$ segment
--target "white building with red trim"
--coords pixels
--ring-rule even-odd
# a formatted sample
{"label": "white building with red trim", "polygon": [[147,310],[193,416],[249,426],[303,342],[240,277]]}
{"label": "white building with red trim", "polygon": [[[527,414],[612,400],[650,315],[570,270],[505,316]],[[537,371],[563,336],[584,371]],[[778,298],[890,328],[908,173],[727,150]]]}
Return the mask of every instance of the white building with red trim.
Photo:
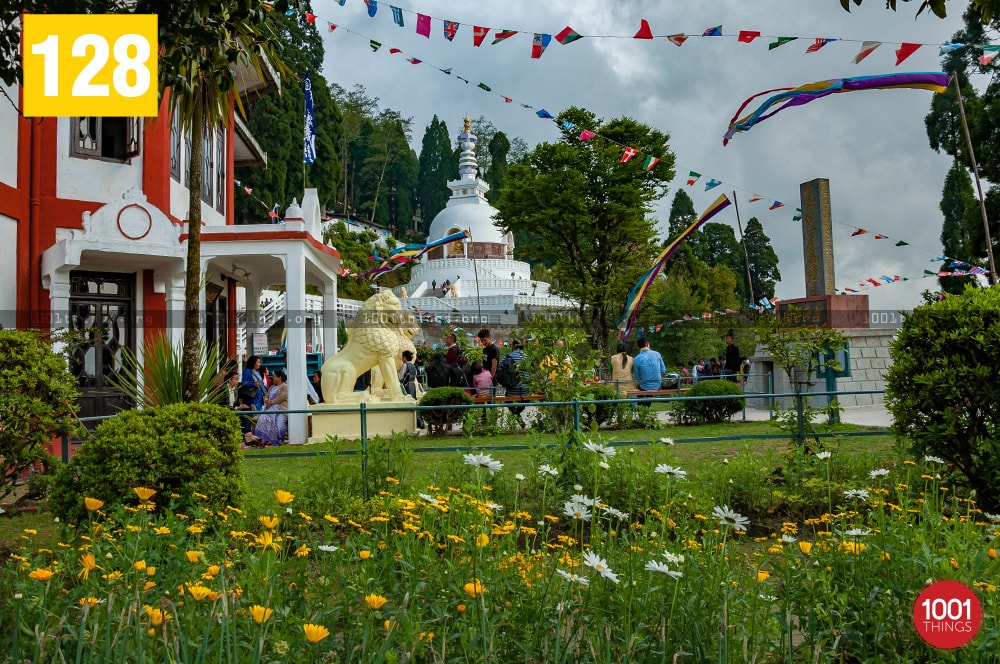
{"label": "white building with red trim", "polygon": [[[184,285],[187,242],[189,141],[163,99],[158,118],[96,117],[23,118],[20,88],[3,89],[14,105],[0,99],[0,239],[0,326],[81,331],[87,343],[73,352],[70,365],[80,390],[80,416],[109,415],[128,405],[107,379],[121,369],[122,350],[129,347],[141,355],[144,337],[164,331],[179,345],[183,332]],[[266,162],[266,156],[234,112],[226,128],[204,131],[201,268],[204,278],[200,307],[204,340],[219,344],[227,357],[237,362],[249,349],[236,347],[236,288],[245,288],[249,331],[262,331],[252,313],[259,310],[260,291],[274,284],[285,284],[290,410],[306,408],[306,328],[295,319],[305,309],[306,285],[318,287],[329,315],[324,317],[325,339],[336,339],[337,250],[323,244],[319,201],[314,190],[307,190],[300,205],[289,206],[284,225],[233,225],[234,167]],[[278,88],[276,78],[266,69],[260,78],[245,70],[239,91],[245,101]],[[305,414],[289,416],[289,442],[306,442],[307,426]]]}

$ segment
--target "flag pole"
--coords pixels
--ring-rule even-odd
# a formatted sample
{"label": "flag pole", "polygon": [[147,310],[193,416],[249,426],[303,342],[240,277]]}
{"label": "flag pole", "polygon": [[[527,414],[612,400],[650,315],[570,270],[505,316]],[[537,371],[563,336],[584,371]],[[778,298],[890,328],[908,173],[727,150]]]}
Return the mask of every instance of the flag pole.
{"label": "flag pole", "polygon": [[954,83],[958,101],[961,121],[978,192],[978,196],[984,229],[990,272],[987,278],[991,286],[997,284],[997,278],[987,213],[979,173],[965,113],[962,95],[956,73],[952,72],[951,79]]}
{"label": "flag pole", "polygon": [[748,252],[745,242],[744,234],[739,212],[736,191],[733,191],[733,202],[737,218],[741,238],[740,240],[744,250],[746,273],[750,299],[751,302],[756,302],[754,295],[751,274],[750,264]]}

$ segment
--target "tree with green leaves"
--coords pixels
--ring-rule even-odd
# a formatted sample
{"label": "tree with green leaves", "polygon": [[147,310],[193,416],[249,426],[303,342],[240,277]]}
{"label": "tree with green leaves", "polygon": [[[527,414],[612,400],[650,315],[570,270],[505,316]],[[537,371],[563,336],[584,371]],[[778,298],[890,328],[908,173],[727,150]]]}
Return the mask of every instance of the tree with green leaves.
{"label": "tree with green leaves", "polygon": [[[576,300],[593,345],[607,355],[616,321],[622,311],[630,289],[651,264],[657,250],[656,231],[651,215],[653,203],[664,195],[674,172],[674,159],[668,145],[668,135],[627,117],[604,121],[582,108],[571,108],[559,114],[563,138],[558,142],[538,144],[527,156],[524,164],[511,164],[506,175],[506,183],[497,202],[499,224],[505,232],[530,231],[539,241],[518,247],[524,259],[548,261],[559,284],[558,291]],[[644,172],[641,158],[622,164],[622,145],[640,146],[651,154],[659,155],[661,160],[650,172]],[[566,126],[591,128],[610,141],[578,141],[578,133]]]}
{"label": "tree with green leaves", "polygon": [[484,178],[490,188],[486,195],[488,200],[492,202],[498,199],[503,185],[508,166],[508,155],[511,148],[511,144],[505,133],[498,130],[490,139],[487,147],[487,151],[490,157],[491,166],[486,173]]}
{"label": "tree with green leaves", "polygon": [[[941,239],[943,250],[946,256],[963,261],[970,262],[983,257],[975,255],[975,247],[984,247],[985,243],[979,207],[967,169],[960,165],[956,159],[946,177],[940,207],[944,219],[941,232]],[[955,295],[961,294],[968,285],[977,285],[977,278],[971,277],[938,277],[943,292]]]}
{"label": "tree with green leaves", "polygon": [[[322,38],[313,23],[308,22],[300,11],[289,16],[282,14],[274,18],[279,41],[276,46],[280,57],[291,72],[301,78],[310,73],[316,124],[317,158],[314,164],[303,167],[302,130],[304,107],[304,90],[300,81],[285,86],[281,95],[267,95],[256,100],[248,112],[247,127],[269,157],[266,166],[241,167],[235,170],[236,179],[253,188],[253,196],[269,204],[288,205],[294,197],[301,197],[305,187],[316,187],[321,206],[334,207],[341,180],[340,136],[341,118],[328,83],[321,74],[324,51]],[[270,223],[269,210],[254,198],[237,192],[234,217],[237,223]],[[310,5],[303,3],[301,10],[306,12]]]}
{"label": "tree with green leaves", "polygon": [[271,64],[282,74],[288,71],[278,58],[275,20],[289,4],[281,0],[270,9],[255,0],[136,0],[130,7],[136,14],[158,14],[159,76],[158,84],[161,94],[169,94],[170,113],[177,113],[182,131],[190,132],[189,170],[190,174],[183,353],[184,363],[185,399],[197,401],[200,374],[201,330],[199,295],[203,287],[201,270],[202,174],[203,134],[228,125],[231,119],[230,105],[235,104],[240,113],[244,113],[240,87],[243,80],[236,68],[244,67],[258,76]]}
{"label": "tree with green leaves", "polygon": [[769,299],[774,297],[776,283],[782,279],[778,267],[779,259],[770,242],[769,238],[764,232],[762,224],[756,217],[752,217],[747,223],[744,233],[744,244],[749,265],[750,278],[752,282],[752,289],[746,284],[747,276],[746,270],[737,273],[744,285],[744,292],[748,293],[752,292],[756,298],[765,297]]}
{"label": "tree with green leaves", "polygon": [[428,225],[445,206],[450,195],[447,182],[457,175],[457,163],[452,160],[452,141],[445,122],[439,120],[436,114],[425,130],[418,162],[418,172],[416,202],[422,217]]}
{"label": "tree with green leaves", "polygon": [[357,205],[357,183],[359,176],[359,164],[363,161],[364,153],[363,137],[370,133],[370,127],[366,130],[372,117],[377,116],[379,99],[368,95],[366,89],[358,83],[349,91],[334,83],[331,90],[341,114],[340,147],[342,185],[338,190],[336,206],[345,216],[352,215]]}
{"label": "tree with green leaves", "polygon": [[690,197],[683,189],[679,189],[674,196],[669,213],[668,224],[668,240],[672,240],[678,236],[692,224],[698,217],[693,201]]}
{"label": "tree with green leaves", "polygon": [[[700,229],[691,235],[687,241],[690,245],[695,257],[712,267],[720,265],[727,267],[734,275],[746,274],[745,256],[743,248],[737,239],[734,229],[728,224],[717,222],[707,222]],[[737,279],[736,287],[738,295],[742,301],[750,298],[745,276]]]}
{"label": "tree with green leaves", "polygon": [[[970,7],[976,11],[985,21],[1000,15],[1000,0],[972,0]],[[940,18],[947,17],[947,0],[921,0],[917,12],[918,16],[928,10]],[[842,7],[849,12],[851,8],[851,3],[857,6],[861,5],[864,0],[839,0]],[[897,7],[897,0],[885,0],[887,8],[895,11]],[[906,3],[911,0],[901,0]]]}
{"label": "tree with green leaves", "polygon": [[[417,182],[418,162],[417,156],[409,145],[411,136],[411,119],[391,109],[384,109],[364,126],[362,132],[365,147],[359,171],[358,194],[358,210],[366,214],[370,221],[384,226],[392,224],[395,232],[410,225],[414,209],[413,200]],[[391,207],[392,203],[397,206],[394,211]]]}

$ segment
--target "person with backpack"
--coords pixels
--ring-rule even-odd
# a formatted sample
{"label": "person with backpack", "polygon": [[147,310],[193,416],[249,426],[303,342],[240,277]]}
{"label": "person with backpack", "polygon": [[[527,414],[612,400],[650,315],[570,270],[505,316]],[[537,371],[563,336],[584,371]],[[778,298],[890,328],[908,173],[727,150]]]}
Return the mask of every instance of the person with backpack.
{"label": "person with backpack", "polygon": [[[513,343],[513,350],[504,357],[497,368],[496,383],[504,387],[507,396],[526,396],[529,392],[526,382],[529,374],[523,369],[519,368],[519,364],[528,358],[523,349],[523,343],[516,339]],[[522,429],[526,426],[521,414],[525,410],[525,406],[508,406],[509,410],[516,416]]]}
{"label": "person with backpack", "polygon": [[[402,350],[402,365],[398,371],[397,377],[401,384],[404,392],[416,400],[417,398],[417,371],[413,361],[413,353],[409,350]],[[420,430],[424,428],[423,421],[420,412],[417,410],[417,426]]]}

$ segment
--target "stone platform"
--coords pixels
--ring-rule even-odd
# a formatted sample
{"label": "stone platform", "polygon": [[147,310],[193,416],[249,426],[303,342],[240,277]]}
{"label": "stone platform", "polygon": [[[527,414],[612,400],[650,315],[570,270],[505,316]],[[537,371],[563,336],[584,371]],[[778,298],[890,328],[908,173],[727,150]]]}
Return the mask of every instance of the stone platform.
{"label": "stone platform", "polygon": [[[357,406],[339,406],[328,404],[318,404],[311,407],[312,433],[307,442],[311,444],[324,442],[328,436],[334,436],[340,439],[361,439],[361,416]],[[416,432],[416,411],[387,410],[390,407],[404,404],[366,404],[366,437],[388,436],[395,432],[403,432],[412,433]]]}

